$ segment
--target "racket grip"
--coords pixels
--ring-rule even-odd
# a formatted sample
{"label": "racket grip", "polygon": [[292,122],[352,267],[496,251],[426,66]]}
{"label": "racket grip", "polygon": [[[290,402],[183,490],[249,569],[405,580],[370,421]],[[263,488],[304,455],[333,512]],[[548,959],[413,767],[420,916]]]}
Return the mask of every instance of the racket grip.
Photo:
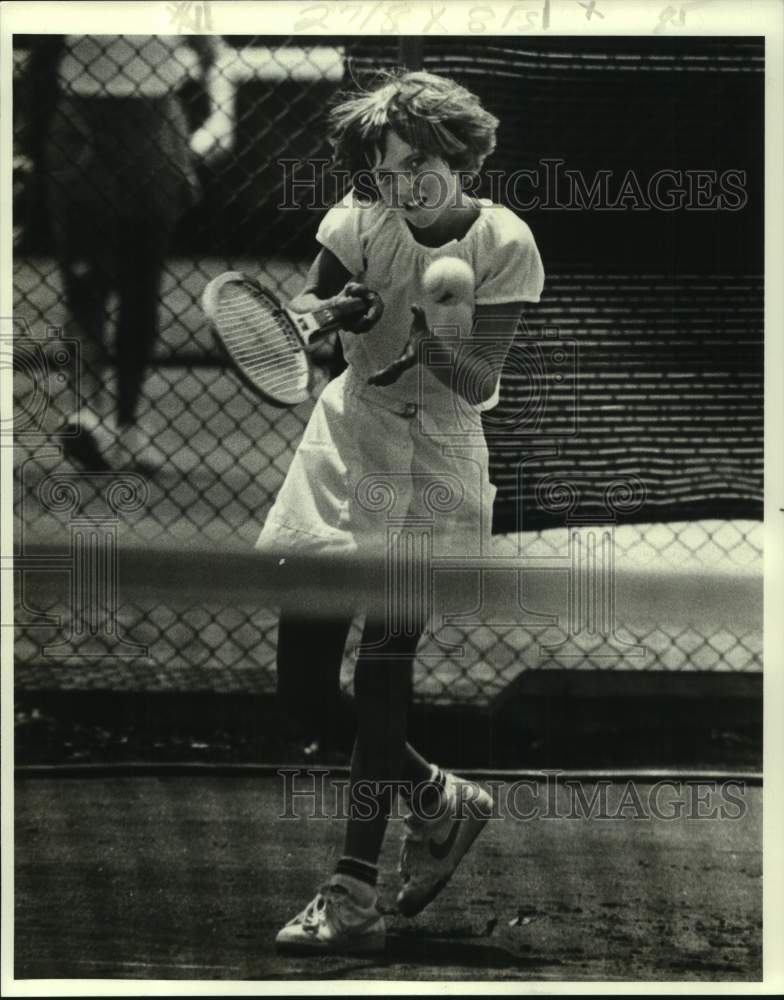
{"label": "racket grip", "polygon": [[340,326],[344,320],[358,316],[364,313],[368,307],[367,301],[360,298],[347,298],[314,311],[313,317],[319,328],[319,332],[325,333]]}

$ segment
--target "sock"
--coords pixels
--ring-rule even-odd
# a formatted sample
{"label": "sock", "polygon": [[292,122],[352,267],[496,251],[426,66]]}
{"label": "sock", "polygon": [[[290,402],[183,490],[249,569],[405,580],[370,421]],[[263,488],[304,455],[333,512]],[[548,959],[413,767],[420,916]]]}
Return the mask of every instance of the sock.
{"label": "sock", "polygon": [[366,907],[373,905],[377,898],[376,886],[378,875],[378,867],[369,863],[349,856],[342,856],[337,863],[335,873],[330,880],[331,884],[342,885],[361,906]]}
{"label": "sock", "polygon": [[410,801],[410,805],[419,818],[426,822],[441,819],[445,813],[447,802],[445,786],[445,773],[435,765],[432,765],[430,781],[415,787],[413,797]]}
{"label": "sock", "polygon": [[407,802],[410,801],[412,792],[419,788],[420,790],[419,794],[421,795],[426,787],[431,783],[442,790],[445,788],[445,781],[446,777],[445,773],[434,764],[430,764],[430,777],[417,785],[410,782],[402,785],[400,789],[400,794]]}

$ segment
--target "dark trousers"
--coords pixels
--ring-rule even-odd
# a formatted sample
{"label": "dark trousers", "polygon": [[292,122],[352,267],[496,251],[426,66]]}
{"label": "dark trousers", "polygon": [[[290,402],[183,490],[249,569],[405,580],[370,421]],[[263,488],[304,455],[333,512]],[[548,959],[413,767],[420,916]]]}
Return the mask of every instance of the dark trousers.
{"label": "dark trousers", "polygon": [[106,362],[105,324],[107,299],[112,289],[118,294],[119,306],[116,346],[118,389],[118,423],[131,424],[135,417],[146,367],[157,336],[160,286],[164,263],[176,225],[196,192],[196,180],[189,153],[187,125],[177,96],[156,99],[61,97],[54,114],[46,144],[47,199],[56,253],[63,278],[65,295],[74,331],[82,343],[82,362],[99,381]]}

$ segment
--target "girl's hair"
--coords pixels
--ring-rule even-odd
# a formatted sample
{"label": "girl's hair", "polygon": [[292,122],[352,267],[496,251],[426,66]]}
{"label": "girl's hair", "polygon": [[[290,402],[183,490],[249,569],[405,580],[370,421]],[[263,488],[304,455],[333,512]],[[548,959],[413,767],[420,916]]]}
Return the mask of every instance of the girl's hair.
{"label": "girl's hair", "polygon": [[352,179],[361,171],[368,171],[370,153],[382,149],[386,133],[392,130],[413,148],[423,153],[440,157],[456,172],[475,173],[495,147],[495,137],[498,119],[484,109],[476,96],[451,80],[427,72],[399,70],[383,73],[381,86],[343,99],[330,113],[330,141],[333,147],[333,168],[348,173]]}

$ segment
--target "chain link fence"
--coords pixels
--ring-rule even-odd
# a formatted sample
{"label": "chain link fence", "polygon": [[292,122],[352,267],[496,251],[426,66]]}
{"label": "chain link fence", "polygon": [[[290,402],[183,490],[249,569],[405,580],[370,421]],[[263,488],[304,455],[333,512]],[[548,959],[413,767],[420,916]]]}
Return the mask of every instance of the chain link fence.
{"label": "chain link fence", "polygon": [[[146,655],[111,656],[115,634],[85,653],[76,640],[68,655],[43,655],[69,625],[69,607],[35,603],[35,587],[18,586],[16,683],[21,687],[265,691],[274,688],[275,614],[253,605],[228,607],[214,595],[197,608],[169,607],[154,601],[155,552],[169,545],[249,551],[283,478],[316,396],[343,364],[334,340],[319,355],[311,402],[286,412],[259,404],[222,365],[197,303],[208,278],[230,268],[258,274],[285,300],[298,292],[313,254],[320,212],[289,196],[286,177],[308,178],[312,163],[326,160],[325,113],[337,91],[376,66],[392,65],[405,56],[396,41],[225,38],[211,48],[201,39],[27,36],[14,39],[14,293],[15,511],[19,552],[34,537],[67,537],[75,510],[51,502],[53,480],[78,483],[78,517],[106,517],[105,497],[75,460],[71,416],[87,403],[101,417],[122,470],[123,430],[116,418],[135,393],[127,372],[138,369],[137,456],[147,464],[144,502],[117,519],[117,540],[150,550],[150,603],[121,606],[117,627]],[[762,445],[762,278],[739,267],[719,267],[709,251],[700,270],[650,267],[650,255],[630,273],[621,266],[627,246],[596,250],[605,266],[587,268],[579,250],[547,249],[549,215],[540,242],[549,274],[544,301],[526,319],[527,352],[504,380],[501,406],[485,425],[498,495],[495,523],[497,553],[568,566],[576,525],[611,526],[616,572],[703,573],[708,593],[714,580],[758,581],[761,552]],[[417,696],[438,701],[490,701],[525,669],[760,670],[762,637],[756,626],[623,620],[615,640],[586,627],[568,635],[500,625],[452,630],[465,656],[438,655],[438,643],[424,643],[417,665]],[[604,113],[620,116],[628,89],[622,57],[609,68],[589,54],[568,62],[555,41],[426,43],[423,66],[452,75],[480,91],[488,107],[503,118],[511,87],[562,86],[569,74],[603,92]],[[567,349],[565,375],[570,395],[538,396],[552,330]],[[756,84],[762,58],[747,47],[730,53],[736,70]],[[706,68],[704,55],[682,46],[672,57],[683,74]],[[542,501],[542,490],[576,482],[579,496],[567,505]],[[158,329],[144,347],[142,302],[153,299]],[[617,484],[639,497],[609,510],[602,499]],[[103,341],[74,334],[74,313],[88,317]],[[635,53],[638,77],[656,76],[655,56]],[[527,429],[518,441],[502,433],[510,414]],[[351,642],[343,668],[346,685],[352,670]],[[91,289],[82,279],[107,265]],[[657,99],[646,77],[645,101]]]}

